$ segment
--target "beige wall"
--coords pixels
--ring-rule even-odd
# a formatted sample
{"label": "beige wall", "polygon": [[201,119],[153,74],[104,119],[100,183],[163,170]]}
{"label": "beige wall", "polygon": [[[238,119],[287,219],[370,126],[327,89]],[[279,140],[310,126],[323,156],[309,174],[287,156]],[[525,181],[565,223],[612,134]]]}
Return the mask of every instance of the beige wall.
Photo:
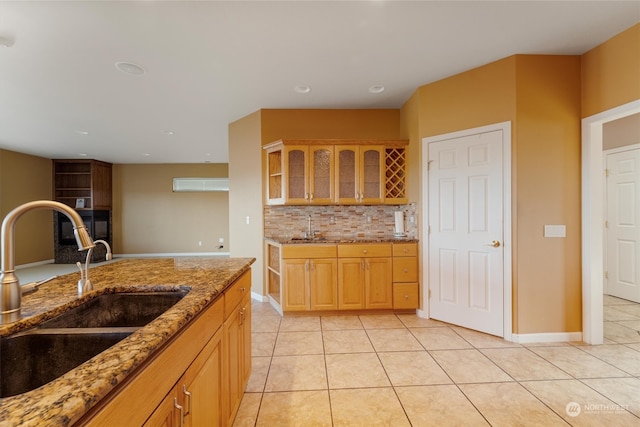
{"label": "beige wall", "polygon": [[262,109],[262,140],[264,144],[280,139],[396,139],[400,137],[400,111],[396,109],[372,109],[368,110],[356,109],[304,109],[300,110],[284,109]]}
{"label": "beige wall", "polygon": [[635,144],[640,144],[640,113],[638,113],[633,115],[609,122],[603,124],[603,149],[606,150],[627,146]]}
{"label": "beige wall", "polygon": [[[582,330],[581,294],[581,250],[580,105],[580,58],[576,56],[539,56],[517,55],[516,60],[516,113],[513,164],[515,170],[513,198],[517,222],[515,226],[514,281],[517,297],[514,302],[517,309],[514,331],[520,333],[556,332],[574,332]],[[565,224],[567,232],[566,238],[544,238],[543,233],[544,224]]]}
{"label": "beige wall", "polygon": [[[573,56],[539,56],[517,55],[420,87],[403,109],[403,129],[410,137],[412,146],[420,146],[422,138],[505,121],[512,121],[512,181],[513,333],[569,332],[581,330],[580,283],[580,218],[579,214],[580,202],[580,58]],[[544,239],[542,233],[544,224],[566,224],[569,231],[566,239]],[[417,187],[415,179],[422,180],[422,174],[411,174],[411,187]],[[420,168],[420,163],[410,163]]]}
{"label": "beige wall", "polygon": [[640,22],[586,53],[582,57],[582,117],[588,117],[635,100],[640,99]]}
{"label": "beige wall", "polygon": [[[0,149],[0,214],[2,218],[15,207],[27,202],[37,200],[52,200],[52,161],[47,159]],[[53,215],[51,210],[37,210],[25,214],[16,222],[15,235],[15,264],[19,265],[53,259]]]}
{"label": "beige wall", "polygon": [[[263,286],[263,219],[262,202],[263,198],[262,181],[262,155],[260,134],[261,118],[259,111],[229,124],[229,180],[230,184],[229,199],[229,227],[231,240],[230,253],[232,257],[244,257],[257,258],[252,267],[252,292],[259,295],[266,295]],[[247,225],[247,217],[250,217]]]}
{"label": "beige wall", "polygon": [[[227,177],[229,167],[225,164],[113,164],[113,233],[114,253],[119,254],[226,252],[229,245],[229,205],[227,192],[189,192],[173,193],[171,180],[175,177]],[[224,238],[224,249],[218,249],[218,238]],[[203,246],[197,245],[200,240]]]}

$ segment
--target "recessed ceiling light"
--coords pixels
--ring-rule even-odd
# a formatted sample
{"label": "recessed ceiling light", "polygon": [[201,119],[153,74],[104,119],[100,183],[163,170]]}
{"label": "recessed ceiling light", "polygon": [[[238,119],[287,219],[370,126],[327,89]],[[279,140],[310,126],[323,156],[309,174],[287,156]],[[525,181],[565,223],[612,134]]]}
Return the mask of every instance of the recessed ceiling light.
{"label": "recessed ceiling light", "polygon": [[369,87],[368,91],[373,94],[377,94],[382,93],[385,89],[386,88],[382,85],[374,85]]}
{"label": "recessed ceiling light", "polygon": [[148,153],[143,153],[143,156],[148,157],[151,155]]}
{"label": "recessed ceiling light", "polygon": [[174,131],[168,130],[167,130],[163,132],[167,135],[174,135]]}
{"label": "recessed ceiling light", "polygon": [[87,154],[85,153],[79,153],[79,156],[83,157],[87,157]]}
{"label": "recessed ceiling light", "polygon": [[142,67],[136,64],[127,62],[116,62],[115,67],[120,71],[127,74],[139,76],[145,74],[146,70]]}
{"label": "recessed ceiling light", "polygon": [[294,91],[301,94],[305,94],[310,92],[311,90],[311,88],[309,86],[305,85],[298,85],[294,87]]}
{"label": "recessed ceiling light", "polygon": [[89,133],[88,131],[80,130],[76,130],[75,133],[81,135],[88,135]]}

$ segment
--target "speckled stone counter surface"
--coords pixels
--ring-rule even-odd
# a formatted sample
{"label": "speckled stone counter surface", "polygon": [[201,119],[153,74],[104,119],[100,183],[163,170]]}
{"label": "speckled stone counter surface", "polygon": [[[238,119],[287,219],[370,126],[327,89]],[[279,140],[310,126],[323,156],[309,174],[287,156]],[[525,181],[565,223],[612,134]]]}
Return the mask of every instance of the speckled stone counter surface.
{"label": "speckled stone counter surface", "polygon": [[281,244],[347,244],[352,243],[356,244],[377,243],[416,243],[420,240],[406,237],[400,238],[391,237],[348,237],[334,238],[330,237],[324,238],[324,237],[308,239],[298,238],[289,238],[265,237],[265,241]]}
{"label": "speckled stone counter surface", "polygon": [[22,296],[22,320],[13,324],[0,326],[0,335],[4,336],[29,328],[95,296],[104,293],[135,291],[163,291],[189,288],[188,294],[170,309],[143,328],[61,377],[35,390],[15,396],[0,399],[0,426],[70,426],[179,331],[204,308],[219,296],[225,289],[250,268],[254,258],[184,257],[186,258],[171,258],[126,259],[90,269],[90,277],[95,290],[79,298],[77,294],[77,281],[80,273],[64,275],[42,285],[36,292]]}

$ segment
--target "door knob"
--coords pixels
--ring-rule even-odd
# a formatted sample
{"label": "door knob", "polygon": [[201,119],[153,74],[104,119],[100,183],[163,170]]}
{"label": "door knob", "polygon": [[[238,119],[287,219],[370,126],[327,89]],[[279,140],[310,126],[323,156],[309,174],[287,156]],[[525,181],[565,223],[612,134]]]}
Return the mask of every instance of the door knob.
{"label": "door knob", "polygon": [[495,248],[500,247],[501,244],[500,241],[496,240],[494,240],[491,242],[492,243],[485,246],[490,246]]}

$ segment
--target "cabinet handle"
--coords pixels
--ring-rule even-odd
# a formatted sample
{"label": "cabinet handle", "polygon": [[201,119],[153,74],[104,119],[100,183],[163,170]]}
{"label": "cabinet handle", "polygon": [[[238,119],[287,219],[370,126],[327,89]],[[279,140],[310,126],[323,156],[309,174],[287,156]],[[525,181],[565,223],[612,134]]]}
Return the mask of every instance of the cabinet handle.
{"label": "cabinet handle", "polygon": [[406,268],[403,269],[404,273],[408,273],[408,269]]}
{"label": "cabinet handle", "polygon": [[174,398],[174,407],[179,410],[180,414],[180,427],[184,427],[184,410],[183,406],[179,405],[178,402],[177,398]]}
{"label": "cabinet handle", "polygon": [[314,269],[314,264],[313,260],[310,260],[310,270],[313,271]]}
{"label": "cabinet handle", "polygon": [[370,265],[369,261],[366,261],[365,266],[366,264],[366,269],[369,270],[370,270]]}
{"label": "cabinet handle", "polygon": [[367,254],[368,252],[365,248],[363,251],[364,254]]}
{"label": "cabinet handle", "polygon": [[406,248],[403,249],[403,250],[405,254],[408,253],[408,249]]}
{"label": "cabinet handle", "polygon": [[246,288],[245,287],[241,287],[240,289],[243,294],[246,290]]}
{"label": "cabinet handle", "polygon": [[246,308],[246,306],[242,308],[239,313],[240,317],[240,325],[243,325],[245,320]]}
{"label": "cabinet handle", "polygon": [[408,294],[405,294],[404,297],[405,300],[408,300],[409,298]]}
{"label": "cabinet handle", "polygon": [[185,414],[190,414],[192,410],[192,393],[187,390],[186,385],[183,384],[183,393],[188,401],[188,408]]}
{"label": "cabinet handle", "polygon": [[364,260],[361,260],[361,270],[364,270],[365,269],[364,264]]}
{"label": "cabinet handle", "polygon": [[309,197],[310,202],[313,202],[314,196],[312,192],[311,194],[310,192]]}

